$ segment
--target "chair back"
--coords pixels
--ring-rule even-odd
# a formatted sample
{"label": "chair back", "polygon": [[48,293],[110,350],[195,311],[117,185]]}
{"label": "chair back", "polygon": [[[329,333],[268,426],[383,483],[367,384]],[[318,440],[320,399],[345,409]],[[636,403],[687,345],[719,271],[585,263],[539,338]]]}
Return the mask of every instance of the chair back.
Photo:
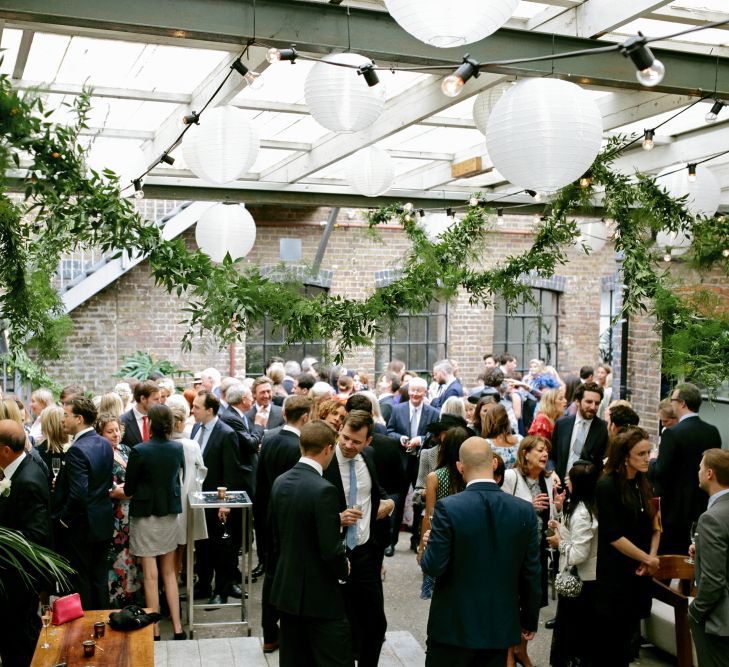
{"label": "chair back", "polygon": [[668,582],[675,580],[679,581],[678,589],[685,595],[689,595],[694,585],[694,565],[686,562],[686,556],[680,555],[663,555],[658,557],[660,562],[658,571],[654,575],[654,579],[661,581]]}

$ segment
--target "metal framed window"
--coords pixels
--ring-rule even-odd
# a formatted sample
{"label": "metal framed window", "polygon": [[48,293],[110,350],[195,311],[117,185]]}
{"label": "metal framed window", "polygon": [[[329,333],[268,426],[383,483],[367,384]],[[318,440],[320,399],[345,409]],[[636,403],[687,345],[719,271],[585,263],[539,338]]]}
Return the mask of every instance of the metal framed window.
{"label": "metal framed window", "polygon": [[507,304],[500,298],[495,305],[493,349],[495,353],[508,352],[516,357],[519,370],[524,373],[528,369],[529,359],[540,358],[548,365],[556,366],[558,362],[559,324],[559,292],[540,288],[531,288],[535,303],[522,303],[513,314],[508,311]]}
{"label": "metal framed window", "polygon": [[618,294],[615,289],[602,289],[601,295],[599,335],[599,354],[601,362],[612,365],[614,356],[614,331],[613,320],[618,311]]}
{"label": "metal framed window", "polygon": [[435,362],[447,356],[448,306],[445,302],[433,301],[425,312],[415,314],[409,313],[401,313],[392,331],[376,340],[375,351],[375,366],[378,373],[383,371],[392,359],[402,360],[408,369],[423,375],[429,374]]}

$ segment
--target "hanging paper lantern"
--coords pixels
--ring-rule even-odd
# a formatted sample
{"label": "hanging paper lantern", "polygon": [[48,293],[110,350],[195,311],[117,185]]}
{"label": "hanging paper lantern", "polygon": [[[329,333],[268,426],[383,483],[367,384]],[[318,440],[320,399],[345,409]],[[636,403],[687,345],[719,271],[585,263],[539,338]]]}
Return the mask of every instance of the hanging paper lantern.
{"label": "hanging paper lantern", "polygon": [[[335,132],[357,132],[371,125],[380,115],[384,107],[386,92],[382,82],[370,87],[363,76],[357,73],[356,68],[366,64],[371,64],[371,60],[355,53],[340,53],[326,56],[312,67],[305,81],[305,98],[311,114],[323,127]],[[327,65],[326,62],[343,63],[354,67],[342,67],[334,65]]]}
{"label": "hanging paper lantern", "polygon": [[689,180],[688,169],[683,165],[675,165],[660,172],[656,178],[656,183],[665,190],[670,197],[677,198],[688,195],[683,206],[694,216],[712,216],[718,208],[721,195],[721,189],[716,178],[709,168],[700,165],[696,165],[696,173],[694,182]]}
{"label": "hanging paper lantern", "polygon": [[256,160],[259,149],[258,133],[247,118],[245,112],[232,106],[224,106],[208,110],[201,116],[200,125],[191,127],[184,136],[182,146],[183,157],[188,167],[196,176],[210,183],[225,184],[234,181],[247,172]]}
{"label": "hanging paper lantern", "polygon": [[256,237],[256,226],[252,217],[242,204],[217,204],[206,211],[197,222],[195,234],[196,242],[200,249],[215,262],[222,262],[227,252],[235,260],[246,256],[253,247]]}
{"label": "hanging paper lantern", "polygon": [[485,135],[487,130],[488,119],[494,107],[506,91],[510,89],[512,85],[511,83],[500,83],[476,96],[473,107],[473,118],[476,125],[480,132]]}
{"label": "hanging paper lantern", "polygon": [[148,164],[143,152],[139,147],[128,142],[106,142],[97,140],[90,149],[86,157],[87,165],[102,176],[106,180],[102,173],[103,169],[110,169],[118,175],[120,189],[124,190],[124,196],[130,196],[134,195],[134,189],[130,187],[133,180],[139,177],[146,171]]}
{"label": "hanging paper lantern", "polygon": [[347,178],[354,191],[362,195],[370,197],[375,197],[384,193],[391,187],[395,174],[395,165],[393,160],[384,150],[371,146],[359,151],[349,158]]}
{"label": "hanging paper lantern", "polygon": [[385,0],[385,4],[389,12],[398,24],[405,30],[421,41],[442,48],[453,47],[478,41],[483,39],[503,26],[513,14],[520,0],[431,0]]}
{"label": "hanging paper lantern", "polygon": [[448,215],[445,213],[428,213],[425,217],[420,219],[419,224],[431,242],[435,243],[441,235],[449,229],[456,221],[454,217]]}
{"label": "hanging paper lantern", "polygon": [[580,245],[586,246],[590,252],[598,252],[604,247],[608,239],[609,233],[607,225],[601,221],[587,221],[578,223],[580,234],[576,241]]}
{"label": "hanging paper lantern", "polygon": [[675,232],[665,231],[658,231],[656,238],[656,244],[663,252],[668,253],[670,247],[670,254],[674,256],[678,256],[687,252],[691,244],[690,238],[682,231]]}
{"label": "hanging paper lantern", "polygon": [[602,137],[602,120],[599,109],[588,93],[576,85],[562,80],[535,78],[521,81],[510,87],[496,104],[489,118],[486,136],[487,151],[496,169],[514,185],[539,192],[553,192],[576,180],[589,169],[600,150]]}

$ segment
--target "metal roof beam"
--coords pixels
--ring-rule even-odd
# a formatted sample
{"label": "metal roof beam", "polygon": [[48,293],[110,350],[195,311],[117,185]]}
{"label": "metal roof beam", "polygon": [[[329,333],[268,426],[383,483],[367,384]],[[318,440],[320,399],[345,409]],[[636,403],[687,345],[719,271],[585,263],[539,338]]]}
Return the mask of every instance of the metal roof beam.
{"label": "metal roof beam", "polygon": [[189,104],[192,98],[190,94],[171,92],[139,90],[99,86],[84,86],[76,84],[59,83],[55,82],[51,83],[25,80],[13,81],[13,87],[18,90],[27,91],[36,91],[40,93],[68,95],[79,95],[86,88],[91,90],[92,97],[96,97],[183,104]]}

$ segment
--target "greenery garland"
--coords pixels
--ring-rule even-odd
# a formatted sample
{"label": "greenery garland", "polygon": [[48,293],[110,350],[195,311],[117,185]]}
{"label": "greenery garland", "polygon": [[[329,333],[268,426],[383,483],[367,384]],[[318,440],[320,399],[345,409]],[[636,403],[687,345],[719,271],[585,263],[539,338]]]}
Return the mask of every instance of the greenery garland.
{"label": "greenery garland", "polygon": [[[154,281],[171,294],[188,294],[182,347],[189,350],[197,335],[212,334],[222,346],[243,336],[250,326],[265,317],[277,327],[285,327],[290,340],[330,340],[339,360],[353,347],[367,344],[403,311],[420,312],[435,298],[449,298],[464,289],[472,304],[488,305],[497,294],[514,307],[530,296],[525,274],[548,277],[567,261],[566,248],[575,243],[580,231],[570,215],[586,211],[596,186],[604,188],[603,205],[606,215],[616,221],[615,247],[623,255],[623,315],[644,310],[662,289],[663,276],[657,267],[652,239],[657,229],[692,231],[698,243],[692,259],[702,270],[720,264],[729,275],[729,262],[720,251],[729,246],[726,225],[706,219],[695,223],[680,201],[673,200],[649,177],[638,174],[634,179],[611,171],[610,164],[619,151],[616,139],[598,156],[592,169],[593,186],[567,185],[552,199],[549,212],[534,229],[534,242],[529,250],[507,257],[494,268],[481,270],[484,242],[490,229],[491,211],[482,205],[468,206],[464,215],[435,241],[429,240],[409,205],[392,206],[370,212],[368,219],[371,228],[393,221],[401,224],[412,245],[404,260],[400,278],[362,301],[325,293],[308,299],[297,282],[271,282],[255,268],[243,269],[228,257],[217,266],[202,251],[190,252],[182,239],[163,240],[160,229],[142,219],[128,200],[120,198],[118,181],[112,172],[99,173],[87,170],[84,151],[77,141],[90,109],[88,90],[74,100],[75,122],[67,127],[52,124],[38,96],[17,94],[6,75],[0,77],[0,240],[4,260],[0,268],[0,307],[10,335],[10,361],[36,381],[48,382],[39,368],[60,354],[70,325],[51,282],[61,255],[81,245],[95,246],[105,253],[124,251],[148,255]],[[23,167],[23,202],[15,202],[2,193],[9,190],[8,170]],[[717,376],[704,371],[694,367],[692,377],[701,382]],[[39,366],[35,368],[25,352],[30,350]],[[726,375],[729,362],[720,370]]]}

